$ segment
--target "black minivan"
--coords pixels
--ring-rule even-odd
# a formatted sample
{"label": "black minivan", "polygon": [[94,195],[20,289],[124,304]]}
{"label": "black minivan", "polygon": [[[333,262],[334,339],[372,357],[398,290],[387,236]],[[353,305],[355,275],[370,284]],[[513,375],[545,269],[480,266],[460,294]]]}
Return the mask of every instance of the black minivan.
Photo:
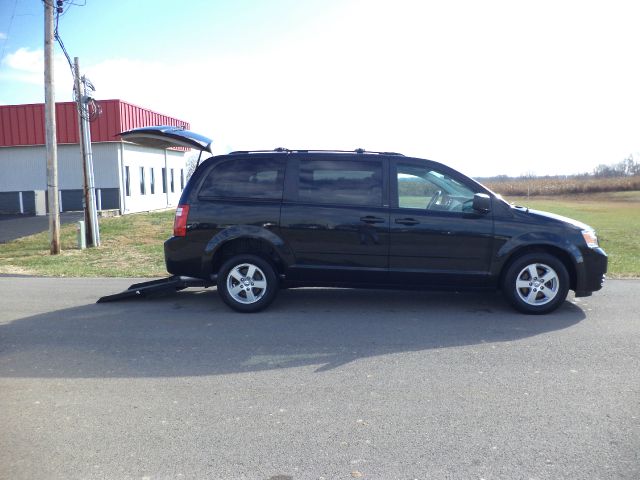
{"label": "black minivan", "polygon": [[[570,288],[578,298],[603,288],[608,259],[591,227],[571,219],[511,205],[479,183],[442,164],[389,152],[292,150],[280,148],[268,151],[244,151],[211,157],[198,166],[183,191],[175,217],[174,236],[165,242],[166,269],[172,274],[199,278],[216,284],[221,297],[231,308],[243,312],[257,312],[272,302],[279,288],[311,286],[374,288],[463,290],[470,289],[499,289],[517,310],[534,315],[552,312],[564,302]],[[159,147],[182,146],[211,152],[210,139],[175,127],[148,127],[121,133],[123,140]]]}

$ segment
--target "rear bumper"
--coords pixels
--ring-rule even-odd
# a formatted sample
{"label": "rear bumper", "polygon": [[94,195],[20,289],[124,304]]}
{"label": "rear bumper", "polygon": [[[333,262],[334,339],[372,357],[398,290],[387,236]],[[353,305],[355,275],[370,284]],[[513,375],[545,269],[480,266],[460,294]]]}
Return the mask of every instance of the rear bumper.
{"label": "rear bumper", "polygon": [[575,292],[576,297],[590,296],[592,292],[600,290],[603,286],[605,281],[608,263],[608,256],[602,248],[596,248],[594,249],[586,249],[582,252],[583,256],[583,261],[578,265]]}
{"label": "rear bumper", "polygon": [[202,253],[193,242],[188,241],[185,237],[174,237],[168,239],[164,244],[165,262],[167,270],[170,274],[190,277],[203,278],[201,270],[202,261],[201,263]]}

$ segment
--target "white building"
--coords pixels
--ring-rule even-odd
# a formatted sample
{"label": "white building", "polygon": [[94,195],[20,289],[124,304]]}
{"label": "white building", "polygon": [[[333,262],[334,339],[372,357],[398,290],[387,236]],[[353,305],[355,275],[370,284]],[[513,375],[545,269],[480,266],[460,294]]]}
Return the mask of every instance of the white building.
{"label": "white building", "polygon": [[[186,168],[185,149],[162,149],[139,146],[120,140],[118,133],[135,128],[157,125],[168,125],[189,128],[189,123],[118,100],[99,101],[103,113],[91,125],[91,134],[97,206],[99,210],[117,209],[124,214],[176,206],[186,181]],[[0,106],[0,213],[46,214],[47,176],[43,104]],[[82,159],[78,142],[79,134],[77,109],[73,102],[56,104],[56,113],[58,148],[58,183],[60,194],[61,211],[83,210],[83,180]]]}

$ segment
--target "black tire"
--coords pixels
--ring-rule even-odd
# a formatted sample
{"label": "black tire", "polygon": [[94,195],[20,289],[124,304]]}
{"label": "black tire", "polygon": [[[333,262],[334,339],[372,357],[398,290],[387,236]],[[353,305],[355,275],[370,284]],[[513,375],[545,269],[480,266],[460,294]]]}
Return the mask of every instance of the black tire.
{"label": "black tire", "polygon": [[247,313],[257,312],[267,307],[275,298],[278,288],[278,282],[274,267],[266,260],[259,256],[247,254],[241,254],[231,258],[224,263],[218,272],[217,289],[222,299],[228,306],[237,311]]}
{"label": "black tire", "polygon": [[503,294],[516,310],[527,314],[544,314],[552,312],[564,302],[568,293],[570,280],[566,267],[557,257],[547,253],[540,252],[527,254],[518,258],[510,264],[503,278],[502,290]]}

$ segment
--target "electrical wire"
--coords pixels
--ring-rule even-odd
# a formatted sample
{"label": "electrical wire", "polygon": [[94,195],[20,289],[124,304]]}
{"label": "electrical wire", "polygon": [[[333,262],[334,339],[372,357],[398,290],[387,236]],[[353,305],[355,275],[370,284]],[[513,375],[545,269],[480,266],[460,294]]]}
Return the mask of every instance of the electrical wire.
{"label": "electrical wire", "polygon": [[[46,4],[55,9],[54,39],[57,41],[69,65],[74,82],[73,93],[74,99],[78,107],[78,111],[81,118],[89,120],[91,122],[95,121],[102,113],[102,109],[100,105],[91,94],[95,92],[95,88],[91,81],[84,75],[79,80],[85,87],[85,98],[81,98],[81,93],[76,90],[76,74],[74,65],[61,37],[59,33],[59,21],[60,17],[67,13],[71,6],[86,6],[86,0],[80,3],[74,0],[64,0],[54,4],[54,0],[41,0]],[[63,6],[59,7],[60,3]]]}
{"label": "electrical wire", "polygon": [[55,25],[54,30],[54,37],[60,46],[67,60],[71,70],[73,76],[75,76],[74,66],[63,42],[59,34],[59,22],[60,12],[56,9]]}
{"label": "electrical wire", "polygon": [[18,0],[15,0],[12,13],[10,17],[9,24],[6,34],[6,38],[4,39],[4,43],[2,51],[2,54],[0,55],[0,59],[1,61],[4,57],[6,51],[7,45],[9,41],[11,33],[11,30],[15,16],[17,5]]}

